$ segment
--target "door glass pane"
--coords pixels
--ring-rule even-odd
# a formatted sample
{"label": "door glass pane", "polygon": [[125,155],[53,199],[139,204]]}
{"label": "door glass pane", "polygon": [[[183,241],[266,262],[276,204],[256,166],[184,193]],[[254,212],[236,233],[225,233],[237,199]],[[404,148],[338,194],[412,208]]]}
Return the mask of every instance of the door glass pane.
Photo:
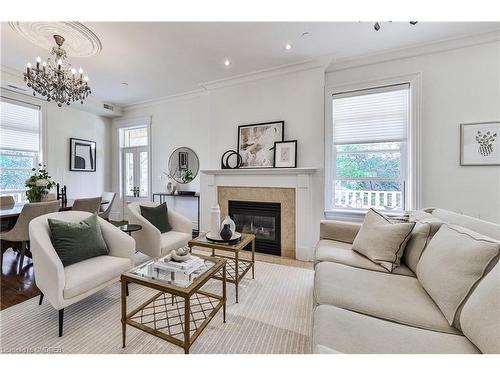
{"label": "door glass pane", "polygon": [[143,197],[147,197],[148,195],[148,152],[146,151],[141,151],[139,154],[140,166],[139,164],[140,172],[140,181],[139,185],[140,189],[140,196]]}
{"label": "door glass pane", "polygon": [[133,196],[134,180],[134,154],[132,153],[127,152],[124,159],[125,161],[124,176],[125,180],[124,187],[125,191],[124,192],[126,196]]}

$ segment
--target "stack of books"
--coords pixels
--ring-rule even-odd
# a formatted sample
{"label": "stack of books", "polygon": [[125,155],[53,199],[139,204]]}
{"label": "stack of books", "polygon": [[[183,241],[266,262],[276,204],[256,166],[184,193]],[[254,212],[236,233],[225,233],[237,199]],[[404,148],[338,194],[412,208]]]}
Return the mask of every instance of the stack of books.
{"label": "stack of books", "polygon": [[200,258],[195,256],[191,256],[188,260],[180,262],[179,261],[169,260],[165,259],[165,260],[158,261],[154,263],[154,267],[165,271],[174,272],[181,272],[187,275],[191,274],[198,269],[204,264],[204,260]]}

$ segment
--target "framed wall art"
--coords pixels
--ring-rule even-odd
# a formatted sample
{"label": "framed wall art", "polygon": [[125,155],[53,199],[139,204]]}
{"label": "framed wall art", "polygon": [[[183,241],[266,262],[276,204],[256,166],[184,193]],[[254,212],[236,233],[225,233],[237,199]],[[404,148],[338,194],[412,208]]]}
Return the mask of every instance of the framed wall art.
{"label": "framed wall art", "polygon": [[289,141],[283,141],[275,142],[274,153],[274,168],[297,168],[297,140],[291,140]]}
{"label": "framed wall art", "polygon": [[242,156],[242,162],[240,168],[272,168],[274,164],[274,144],[275,142],[284,140],[284,121],[270,122],[238,126],[238,141],[237,152]]}
{"label": "framed wall art", "polygon": [[96,142],[92,141],[75,138],[70,138],[70,171],[95,172],[96,170]]}
{"label": "framed wall art", "polygon": [[486,122],[461,124],[460,166],[473,166],[500,165],[500,121],[494,122]]}

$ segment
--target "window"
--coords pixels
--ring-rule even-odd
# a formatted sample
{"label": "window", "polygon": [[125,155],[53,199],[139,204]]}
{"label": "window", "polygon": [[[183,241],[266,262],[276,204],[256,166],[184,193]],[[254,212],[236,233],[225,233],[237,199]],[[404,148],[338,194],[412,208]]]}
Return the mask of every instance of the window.
{"label": "window", "polygon": [[26,192],[25,181],[32,173],[32,168],[37,167],[40,157],[40,107],[31,105],[25,103],[2,98],[0,102],[1,117],[0,128],[0,195],[12,195],[17,203],[23,203],[26,199],[25,190]]}
{"label": "window", "polygon": [[333,131],[332,150],[331,175],[329,191],[332,210],[357,210],[364,211],[372,207],[380,210],[401,211],[407,209],[409,188],[407,189],[409,163],[408,140],[410,117],[410,84],[401,84],[377,88],[333,94],[332,101],[332,119]]}
{"label": "window", "polygon": [[148,142],[147,127],[138,127],[136,128],[130,128],[122,129],[122,147],[147,146]]}

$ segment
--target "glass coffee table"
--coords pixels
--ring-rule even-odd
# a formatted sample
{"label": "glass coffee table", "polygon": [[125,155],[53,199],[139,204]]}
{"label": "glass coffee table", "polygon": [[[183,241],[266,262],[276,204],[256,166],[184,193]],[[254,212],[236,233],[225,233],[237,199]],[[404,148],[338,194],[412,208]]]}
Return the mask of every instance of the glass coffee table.
{"label": "glass coffee table", "polygon": [[[193,247],[207,248],[212,250],[212,257],[227,259],[227,282],[235,284],[236,296],[236,303],[238,303],[239,294],[238,291],[238,285],[245,275],[251,268],[252,272],[252,280],[255,276],[255,234],[242,233],[241,240],[235,244],[214,242],[208,239],[205,234],[202,234],[198,237],[188,242],[191,252]],[[251,258],[250,260],[240,259],[240,251],[250,243],[252,244]],[[235,256],[229,256],[215,253],[218,250],[222,250],[234,255]],[[214,278],[222,279],[223,275],[219,274]]]}
{"label": "glass coffee table", "polygon": [[[180,271],[168,271],[156,268],[153,263],[163,261],[165,255],[144,263],[121,275],[122,341],[123,349],[126,344],[126,326],[129,325],[184,348],[184,352],[188,355],[190,347],[221,308],[223,312],[223,321],[225,324],[226,308],[226,261],[220,258],[200,256],[204,261],[200,268],[188,275]],[[127,313],[127,290],[130,283],[142,285],[158,291],[155,295],[131,311]],[[200,289],[217,274],[222,276],[222,295],[211,293]]]}

